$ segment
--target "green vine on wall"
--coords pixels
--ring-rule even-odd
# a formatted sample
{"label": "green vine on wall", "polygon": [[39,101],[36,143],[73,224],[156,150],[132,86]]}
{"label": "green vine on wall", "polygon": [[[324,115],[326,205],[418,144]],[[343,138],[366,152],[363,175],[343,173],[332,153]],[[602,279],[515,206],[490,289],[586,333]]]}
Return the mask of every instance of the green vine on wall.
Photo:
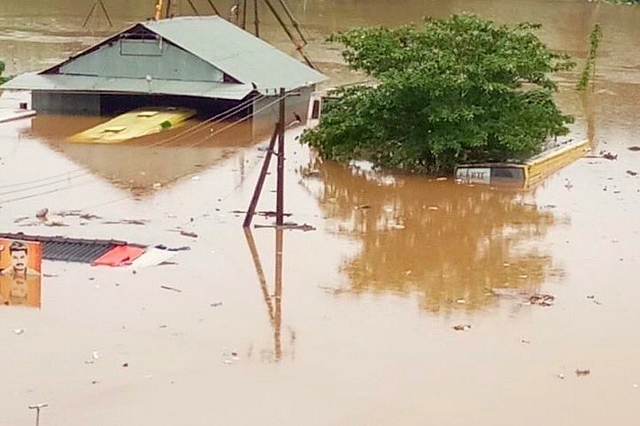
{"label": "green vine on wall", "polygon": [[588,86],[591,77],[595,75],[596,59],[597,52],[602,36],[602,32],[600,24],[596,23],[593,28],[589,36],[590,46],[586,62],[580,78],[577,84],[577,90],[584,91]]}

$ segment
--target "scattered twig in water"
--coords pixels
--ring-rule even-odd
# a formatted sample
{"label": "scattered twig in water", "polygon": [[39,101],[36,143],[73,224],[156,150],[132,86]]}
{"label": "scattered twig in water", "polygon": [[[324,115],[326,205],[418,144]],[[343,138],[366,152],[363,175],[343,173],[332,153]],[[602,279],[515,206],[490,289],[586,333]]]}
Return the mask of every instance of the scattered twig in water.
{"label": "scattered twig in water", "polygon": [[456,325],[452,327],[454,330],[459,331],[465,331],[471,329],[471,325],[467,324],[463,324],[465,325]]}

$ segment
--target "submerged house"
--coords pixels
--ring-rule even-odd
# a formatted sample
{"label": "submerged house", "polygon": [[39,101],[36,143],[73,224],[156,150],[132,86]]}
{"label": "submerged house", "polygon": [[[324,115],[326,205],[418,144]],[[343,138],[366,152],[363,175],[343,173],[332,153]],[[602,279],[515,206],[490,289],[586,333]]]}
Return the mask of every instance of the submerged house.
{"label": "submerged house", "polygon": [[55,114],[110,115],[145,106],[170,106],[196,109],[203,116],[210,116],[232,109],[235,116],[252,116],[255,131],[272,127],[278,116],[278,95],[281,87],[294,96],[287,96],[287,117],[293,117],[294,112],[304,119],[307,115],[310,96],[318,83],[327,80],[325,76],[260,39],[218,16],[183,17],[138,23],[46,70],[20,75],[0,87],[7,90],[29,90],[32,94],[32,106],[38,113]]}

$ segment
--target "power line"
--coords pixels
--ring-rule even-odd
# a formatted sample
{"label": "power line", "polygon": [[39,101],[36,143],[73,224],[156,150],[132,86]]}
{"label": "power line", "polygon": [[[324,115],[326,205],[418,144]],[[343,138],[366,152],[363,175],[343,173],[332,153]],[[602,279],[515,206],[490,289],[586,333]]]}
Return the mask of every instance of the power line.
{"label": "power line", "polygon": [[[204,127],[210,124],[212,125],[217,124],[248,105],[255,100],[259,100],[265,97],[263,94],[255,98],[251,98],[202,122],[177,134],[159,141],[153,144],[143,147],[143,149],[149,149],[182,138],[189,134],[198,132]],[[60,180],[76,179],[91,174],[91,171],[80,169],[76,170],[47,177],[28,181],[9,184],[0,186],[0,189],[9,188],[14,188],[22,186],[33,185],[27,187],[4,192],[0,194],[3,195],[20,192],[27,192],[31,190],[57,184],[57,181],[46,183],[40,183],[66,176],[67,178]],[[68,175],[81,172],[73,177]]]}
{"label": "power line", "polygon": [[30,190],[44,187],[58,184],[59,183],[63,183],[72,179],[76,179],[84,176],[84,174],[78,176],[72,177],[67,177],[49,182],[31,186],[27,188],[14,189],[2,192],[0,192],[0,196],[16,193],[25,192]]}
{"label": "power line", "polygon": [[0,185],[0,189],[11,188],[30,184],[37,183],[62,177],[67,176],[71,178],[75,176],[68,176],[80,172],[84,172],[84,169],[76,169],[74,170],[54,175],[48,177],[15,183]]}
{"label": "power line", "polygon": [[152,144],[147,146],[149,148],[155,147],[178,139],[187,135],[187,134],[194,133],[200,130],[205,126],[209,124],[216,124],[231,116],[254,101],[266,97],[262,94],[257,97],[248,99],[237,105],[214,116],[178,134]]}
{"label": "power line", "polygon": [[[216,135],[250,118],[254,117],[257,113],[266,109],[279,102],[282,97],[278,96],[275,100],[246,116],[239,120],[235,121],[202,139],[194,144],[188,146],[187,148],[191,148],[196,146]],[[0,201],[0,205],[33,198],[58,192],[93,183],[96,182],[84,182],[79,184],[54,189],[37,193]],[[54,183],[50,183],[48,184],[38,185],[31,188],[23,188],[19,191],[23,192],[31,190],[37,187],[48,186]],[[78,178],[91,173],[90,171],[86,171],[74,178]],[[226,114],[222,113],[215,117],[219,117]],[[291,92],[284,95],[286,96],[291,96]],[[170,138],[169,138],[161,142],[166,143]],[[150,148],[153,146],[147,146],[146,148]],[[9,191],[12,193],[18,191]],[[40,179],[44,181],[48,179]],[[264,97],[266,96],[262,95],[260,96]]]}
{"label": "power line", "polygon": [[37,193],[14,198],[5,200],[0,200],[0,205],[6,204],[27,199],[36,198],[41,196],[59,192],[86,185],[93,184],[97,183],[99,181],[87,181],[89,182],[84,182],[74,185],[70,185],[63,187]]}
{"label": "power line", "polygon": [[[278,96],[275,100],[253,112],[251,114],[231,123],[228,125],[217,131],[212,133],[201,140],[196,142],[193,144],[187,146],[186,148],[191,148],[199,145],[205,141],[226,130],[250,118],[253,118],[257,113],[269,108],[275,104],[280,102],[282,97]],[[290,94],[285,94],[285,97],[292,95]]]}

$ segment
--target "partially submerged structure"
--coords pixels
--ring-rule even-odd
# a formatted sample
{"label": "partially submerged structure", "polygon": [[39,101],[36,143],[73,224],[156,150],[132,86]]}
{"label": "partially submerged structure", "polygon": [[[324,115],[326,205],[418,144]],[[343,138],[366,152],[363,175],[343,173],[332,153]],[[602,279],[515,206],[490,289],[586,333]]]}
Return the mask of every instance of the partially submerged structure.
{"label": "partially submerged structure", "polygon": [[539,183],[545,178],[584,155],[590,150],[590,141],[586,139],[581,141],[570,140],[548,149],[537,155],[523,161],[514,162],[482,163],[458,165],[455,170],[455,179],[463,183],[480,184],[511,187],[521,189],[527,189]]}
{"label": "partially submerged structure", "polygon": [[111,115],[146,106],[169,106],[195,109],[202,115],[208,116],[231,110],[237,116],[252,116],[258,130],[261,122],[270,127],[277,119],[279,90],[283,88],[292,95],[287,97],[287,117],[294,117],[293,112],[306,119],[310,96],[319,82],[326,80],[325,76],[219,16],[201,17],[183,17],[138,23],[46,70],[18,76],[0,87],[7,90],[30,90],[32,94],[32,108],[39,113],[62,114]]}

